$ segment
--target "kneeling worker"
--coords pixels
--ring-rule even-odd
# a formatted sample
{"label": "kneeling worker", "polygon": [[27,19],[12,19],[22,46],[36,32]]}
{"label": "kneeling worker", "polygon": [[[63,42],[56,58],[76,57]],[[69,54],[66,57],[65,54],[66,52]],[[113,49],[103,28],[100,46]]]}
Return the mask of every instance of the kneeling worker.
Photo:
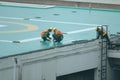
{"label": "kneeling worker", "polygon": [[54,33],[53,33],[52,37],[53,35],[53,39],[55,42],[59,42],[63,40],[63,33],[59,30],[55,28],[52,29]]}
{"label": "kneeling worker", "polygon": [[41,33],[41,37],[43,40],[44,41],[50,41],[51,37],[50,36],[50,32],[52,31],[51,27],[50,29],[42,31]]}

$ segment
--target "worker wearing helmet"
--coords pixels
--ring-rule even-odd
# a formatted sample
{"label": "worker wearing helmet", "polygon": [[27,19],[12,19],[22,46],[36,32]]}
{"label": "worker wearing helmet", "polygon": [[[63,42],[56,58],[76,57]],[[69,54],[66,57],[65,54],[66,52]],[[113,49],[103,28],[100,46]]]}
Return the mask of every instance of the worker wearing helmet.
{"label": "worker wearing helmet", "polygon": [[41,33],[41,37],[43,40],[44,41],[50,41],[51,37],[50,36],[50,32],[52,31],[51,27],[50,29],[42,31]]}
{"label": "worker wearing helmet", "polygon": [[55,28],[52,29],[54,33],[53,33],[52,37],[53,35],[53,39],[55,42],[59,42],[63,40],[63,35],[61,31]]}
{"label": "worker wearing helmet", "polygon": [[110,44],[110,40],[109,39],[108,34],[102,27],[98,27],[98,25],[96,29],[97,35],[96,39],[99,39],[101,36],[101,39],[105,39],[104,38],[107,40],[108,44]]}

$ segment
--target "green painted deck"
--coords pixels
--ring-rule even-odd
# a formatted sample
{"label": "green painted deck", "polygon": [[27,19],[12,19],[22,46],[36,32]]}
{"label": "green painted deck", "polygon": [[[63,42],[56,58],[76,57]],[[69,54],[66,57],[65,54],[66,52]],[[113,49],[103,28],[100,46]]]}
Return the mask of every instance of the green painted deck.
{"label": "green painted deck", "polygon": [[[110,10],[98,9],[80,8],[61,6],[54,6],[45,8],[35,7],[18,6],[6,5],[0,4],[0,58],[13,55],[21,54],[32,51],[46,49],[56,46],[55,45],[52,41],[44,42],[42,42],[42,40],[40,36],[41,31],[42,31],[51,27],[55,27],[63,32],[65,32],[69,34],[64,34],[64,38],[62,42],[57,44],[60,46],[61,45],[65,45],[77,40],[90,40],[96,38],[96,34],[95,29],[97,25],[109,25],[109,31],[112,35],[113,34],[117,32],[120,32],[120,10]],[[13,41],[20,41],[20,43],[13,43]]]}

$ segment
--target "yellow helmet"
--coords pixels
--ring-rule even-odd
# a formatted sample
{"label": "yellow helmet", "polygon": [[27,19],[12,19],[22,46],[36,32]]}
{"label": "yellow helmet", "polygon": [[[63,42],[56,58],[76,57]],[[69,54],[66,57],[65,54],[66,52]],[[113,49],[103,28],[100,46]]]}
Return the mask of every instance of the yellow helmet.
{"label": "yellow helmet", "polygon": [[100,28],[101,27],[97,26],[96,31],[100,30]]}
{"label": "yellow helmet", "polygon": [[54,28],[52,27],[48,28],[51,30]]}
{"label": "yellow helmet", "polygon": [[55,29],[57,28],[52,28],[53,31],[57,30]]}

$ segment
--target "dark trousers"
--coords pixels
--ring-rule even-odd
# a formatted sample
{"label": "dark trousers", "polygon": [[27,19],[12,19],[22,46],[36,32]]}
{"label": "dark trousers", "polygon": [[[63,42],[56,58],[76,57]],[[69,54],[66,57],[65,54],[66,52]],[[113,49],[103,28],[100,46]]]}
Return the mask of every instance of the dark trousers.
{"label": "dark trousers", "polygon": [[59,42],[63,40],[63,35],[56,35],[54,34],[52,35],[54,40],[56,41],[54,42]]}
{"label": "dark trousers", "polygon": [[47,39],[47,37],[42,37],[43,41],[46,41]]}
{"label": "dark trousers", "polygon": [[107,41],[109,46],[110,44],[110,40],[107,34],[103,36],[102,37],[103,40],[105,38]]}

